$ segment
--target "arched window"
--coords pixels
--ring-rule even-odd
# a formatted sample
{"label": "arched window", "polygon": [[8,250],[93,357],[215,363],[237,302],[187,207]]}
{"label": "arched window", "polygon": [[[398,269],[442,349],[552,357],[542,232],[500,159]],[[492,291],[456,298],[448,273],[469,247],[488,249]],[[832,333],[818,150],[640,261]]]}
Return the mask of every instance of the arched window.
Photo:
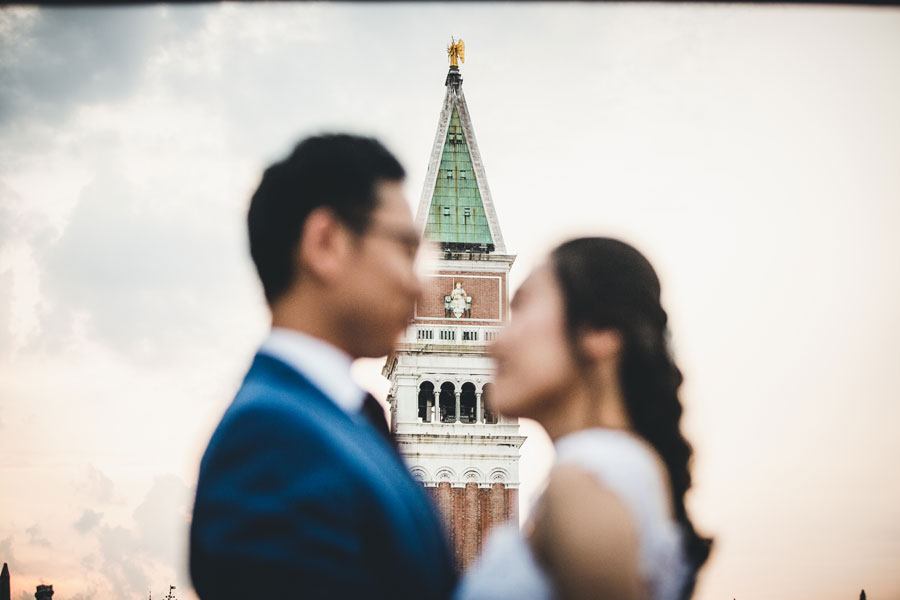
{"label": "arched window", "polygon": [[463,384],[461,388],[460,405],[460,423],[476,423],[476,400],[475,385],[469,382]]}
{"label": "arched window", "polygon": [[491,424],[496,424],[498,421],[498,415],[495,409],[493,409],[491,401],[491,396],[493,392],[493,385],[490,383],[486,383],[483,388],[482,398],[484,421],[484,423]]}
{"label": "arched window", "polygon": [[440,418],[441,423],[451,423],[456,422],[456,404],[455,387],[453,383],[449,382],[444,382],[441,387],[439,402]]}
{"label": "arched window", "polygon": [[432,408],[434,404],[434,384],[428,381],[424,381],[419,387],[418,400],[418,415],[420,422],[431,422]]}

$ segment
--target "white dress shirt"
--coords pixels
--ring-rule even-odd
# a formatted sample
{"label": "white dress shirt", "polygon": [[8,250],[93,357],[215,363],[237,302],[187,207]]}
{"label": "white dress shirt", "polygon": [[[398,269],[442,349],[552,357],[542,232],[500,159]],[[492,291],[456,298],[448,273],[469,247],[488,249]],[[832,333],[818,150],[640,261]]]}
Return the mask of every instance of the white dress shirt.
{"label": "white dress shirt", "polygon": [[352,358],[346,353],[329,343],[309,335],[290,329],[275,327],[261,345],[259,352],[282,361],[300,373],[343,410],[352,416],[360,414],[366,393],[351,379]]}

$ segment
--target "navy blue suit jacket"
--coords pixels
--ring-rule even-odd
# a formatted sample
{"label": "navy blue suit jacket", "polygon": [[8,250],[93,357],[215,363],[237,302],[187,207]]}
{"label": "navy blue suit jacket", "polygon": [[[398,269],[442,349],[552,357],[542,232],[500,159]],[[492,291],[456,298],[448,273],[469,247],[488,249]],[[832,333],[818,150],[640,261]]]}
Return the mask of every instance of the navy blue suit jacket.
{"label": "navy blue suit jacket", "polygon": [[277,359],[259,354],[213,435],[201,463],[190,538],[190,571],[197,592],[203,599],[294,598],[449,598],[456,582],[455,569],[439,520],[421,485],[411,478],[399,455],[363,417],[351,417],[296,371]]}

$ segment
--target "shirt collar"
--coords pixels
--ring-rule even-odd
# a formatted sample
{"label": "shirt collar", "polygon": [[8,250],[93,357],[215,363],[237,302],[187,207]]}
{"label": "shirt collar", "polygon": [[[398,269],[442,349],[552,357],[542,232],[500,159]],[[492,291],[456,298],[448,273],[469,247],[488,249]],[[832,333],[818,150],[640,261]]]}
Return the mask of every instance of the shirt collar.
{"label": "shirt collar", "polygon": [[343,410],[352,415],[361,412],[365,393],[351,378],[352,357],[324,340],[290,329],[275,327],[261,345],[259,352],[280,360],[299,372]]}

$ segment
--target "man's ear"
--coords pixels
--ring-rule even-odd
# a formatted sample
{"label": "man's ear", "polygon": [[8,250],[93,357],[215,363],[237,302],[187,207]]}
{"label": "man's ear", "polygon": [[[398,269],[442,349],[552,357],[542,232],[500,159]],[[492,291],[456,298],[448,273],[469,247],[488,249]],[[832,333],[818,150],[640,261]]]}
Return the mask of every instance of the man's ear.
{"label": "man's ear", "polygon": [[310,212],[302,227],[300,240],[296,253],[300,279],[308,275],[323,281],[331,281],[338,277],[345,267],[350,248],[350,233],[329,208],[319,207]]}
{"label": "man's ear", "polygon": [[621,335],[618,331],[611,329],[597,329],[593,330],[588,330],[582,334],[581,340],[581,344],[584,354],[594,362],[601,362],[616,357],[621,351],[623,343]]}

